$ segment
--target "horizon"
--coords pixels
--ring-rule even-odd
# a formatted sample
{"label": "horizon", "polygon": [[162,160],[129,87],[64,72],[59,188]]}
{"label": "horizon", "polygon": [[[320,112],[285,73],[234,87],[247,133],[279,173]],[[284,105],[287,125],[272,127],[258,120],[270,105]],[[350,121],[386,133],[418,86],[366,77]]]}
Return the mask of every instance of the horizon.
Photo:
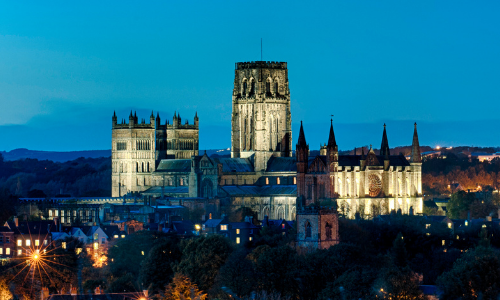
{"label": "horizon", "polygon": [[454,147],[462,145],[489,147],[500,147],[499,138],[488,130],[499,125],[500,83],[500,21],[498,14],[500,3],[492,1],[480,4],[464,2],[373,3],[367,0],[359,3],[325,1],[306,6],[299,2],[255,2],[255,8],[265,4],[268,11],[281,12],[273,17],[263,14],[254,14],[251,22],[235,22],[235,17],[249,8],[246,3],[217,1],[209,3],[197,1],[191,4],[153,1],[146,4],[115,2],[100,3],[91,1],[83,5],[61,1],[50,6],[33,1],[28,4],[6,3],[0,13],[0,95],[3,106],[0,116],[0,150],[8,151],[19,148],[34,149],[41,151],[80,151],[109,148],[111,144],[111,117],[115,109],[119,119],[128,117],[130,110],[138,111],[138,118],[148,118],[151,111],[159,112],[162,120],[171,119],[175,110],[191,121],[197,111],[200,119],[200,149],[218,149],[231,147],[231,100],[235,62],[261,60],[261,37],[263,41],[263,61],[286,61],[288,65],[291,99],[293,147],[297,141],[300,120],[304,121],[306,138],[312,149],[327,141],[330,115],[334,115],[334,128],[340,150],[373,144],[375,148],[380,144],[384,122],[387,126],[390,147],[411,144],[414,121],[417,125],[421,145]]}

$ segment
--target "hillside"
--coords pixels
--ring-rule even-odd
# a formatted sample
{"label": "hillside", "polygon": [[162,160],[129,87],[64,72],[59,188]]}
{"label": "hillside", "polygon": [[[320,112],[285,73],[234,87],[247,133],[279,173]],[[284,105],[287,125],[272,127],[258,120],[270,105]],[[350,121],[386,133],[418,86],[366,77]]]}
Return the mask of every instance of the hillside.
{"label": "hillside", "polygon": [[111,157],[111,150],[101,150],[79,151],[62,152],[50,151],[46,151],[30,150],[22,148],[20,149],[15,149],[7,152],[5,151],[0,151],[0,153],[3,157],[5,161],[11,161],[28,158],[32,159],[43,160],[48,160],[56,162],[64,162],[71,161],[77,159],[81,157],[86,158],[90,158]]}

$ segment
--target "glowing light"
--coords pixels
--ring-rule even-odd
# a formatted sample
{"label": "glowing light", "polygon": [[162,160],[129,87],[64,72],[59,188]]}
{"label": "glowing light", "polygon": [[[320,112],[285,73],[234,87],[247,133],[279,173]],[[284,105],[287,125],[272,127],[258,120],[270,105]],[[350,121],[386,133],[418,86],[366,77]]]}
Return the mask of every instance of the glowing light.
{"label": "glowing light", "polygon": [[198,232],[201,228],[202,227],[198,224],[197,225],[196,223],[195,228]]}
{"label": "glowing light", "polygon": [[436,146],[436,149],[439,150],[440,150],[441,147],[440,146]]}

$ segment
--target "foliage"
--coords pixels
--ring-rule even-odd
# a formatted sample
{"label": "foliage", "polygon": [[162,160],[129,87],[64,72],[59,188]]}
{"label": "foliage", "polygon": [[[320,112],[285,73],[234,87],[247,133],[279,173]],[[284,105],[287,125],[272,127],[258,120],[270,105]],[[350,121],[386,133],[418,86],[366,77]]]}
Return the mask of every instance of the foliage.
{"label": "foliage", "polygon": [[474,193],[468,193],[464,191],[458,191],[452,195],[447,205],[448,217],[454,219],[459,219],[459,218],[463,219],[467,218],[467,213],[471,205],[476,199]]}
{"label": "foliage", "polygon": [[0,300],[9,300],[13,299],[13,295],[10,290],[9,285],[10,280],[7,280],[7,277],[5,276],[1,277],[0,278]]}
{"label": "foliage", "polygon": [[11,195],[8,189],[2,188],[4,189],[0,189],[0,224],[3,224],[2,225],[11,217],[16,213],[15,209],[15,205],[17,202],[17,200],[15,196]]}
{"label": "foliage", "polygon": [[479,248],[469,250],[464,256],[455,262],[451,270],[441,275],[438,279],[438,284],[444,293],[442,299],[496,299],[500,294],[500,255],[498,251],[488,247],[477,247]]}
{"label": "foliage", "polygon": [[62,189],[65,193],[74,196],[110,196],[111,192],[111,161],[109,157],[95,158],[81,158],[71,161],[60,163],[47,160],[27,159],[23,159],[12,161],[0,161],[0,190],[7,189],[8,193],[14,195],[21,197],[33,196],[40,197],[45,194],[51,198],[59,194]]}
{"label": "foliage", "polygon": [[231,211],[228,217],[228,221],[231,222],[243,222],[245,221],[245,217],[250,216],[248,217],[253,217],[254,221],[258,219],[258,215],[255,211],[248,207],[241,207],[234,211]]}
{"label": "foliage", "polygon": [[185,240],[181,244],[182,258],[178,265],[176,266],[175,271],[188,276],[203,290],[209,290],[214,284],[215,280],[222,265],[224,265],[227,259],[233,250],[231,241],[224,237],[219,235],[209,235],[211,236]]}
{"label": "foliage", "polygon": [[149,285],[149,290],[153,292],[157,292],[165,287],[171,280],[174,274],[173,267],[181,258],[181,253],[178,246],[179,240],[174,236],[162,238],[150,251],[145,260],[143,260],[140,275],[140,280],[146,289]]}
{"label": "foliage", "polygon": [[244,248],[240,248],[232,253],[220,270],[218,280],[219,285],[230,288],[239,298],[249,295],[254,289],[255,274],[253,270],[252,262],[247,257],[248,251]]}
{"label": "foliage", "polygon": [[166,287],[165,292],[165,296],[160,299],[163,300],[202,300],[207,299],[206,294],[199,290],[196,284],[191,281],[189,277],[186,276],[176,272],[172,282]]}

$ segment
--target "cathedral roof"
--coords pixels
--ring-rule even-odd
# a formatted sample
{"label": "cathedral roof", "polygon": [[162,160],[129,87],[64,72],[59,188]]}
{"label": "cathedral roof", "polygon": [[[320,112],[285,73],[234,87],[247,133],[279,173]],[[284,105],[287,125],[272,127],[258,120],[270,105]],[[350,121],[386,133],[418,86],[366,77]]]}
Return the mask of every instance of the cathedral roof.
{"label": "cathedral roof", "polygon": [[156,171],[159,172],[190,172],[191,170],[191,159],[162,159]]}
{"label": "cathedral roof", "polygon": [[[338,163],[340,167],[347,166],[360,166],[361,155],[340,155],[338,158]],[[404,156],[400,155],[390,155],[389,158],[389,166],[410,166],[409,162],[408,162]],[[375,155],[378,161],[378,165],[383,166],[383,162],[386,156],[383,155]],[[309,167],[313,161],[314,161],[315,157],[309,157]],[[326,156],[319,156],[322,160],[326,162]]]}
{"label": "cathedral roof", "polygon": [[271,157],[271,159],[269,160],[266,172],[296,172],[297,170],[296,158],[294,157]]}
{"label": "cathedral roof", "polygon": [[216,164],[220,163],[223,167],[223,172],[253,172],[254,170],[253,166],[251,162],[248,158],[211,158]]}
{"label": "cathedral roof", "polygon": [[286,195],[293,196],[297,195],[297,185],[267,185],[265,186],[222,186],[221,188],[230,196],[244,196],[246,195],[257,196]]}
{"label": "cathedral roof", "polygon": [[[163,187],[163,192],[165,195],[168,194],[188,194],[189,192],[189,187],[187,186],[177,186],[179,187],[171,186],[167,186]],[[162,187],[160,186],[155,186],[150,188],[145,191],[141,192],[141,194],[161,194],[162,192]]]}

